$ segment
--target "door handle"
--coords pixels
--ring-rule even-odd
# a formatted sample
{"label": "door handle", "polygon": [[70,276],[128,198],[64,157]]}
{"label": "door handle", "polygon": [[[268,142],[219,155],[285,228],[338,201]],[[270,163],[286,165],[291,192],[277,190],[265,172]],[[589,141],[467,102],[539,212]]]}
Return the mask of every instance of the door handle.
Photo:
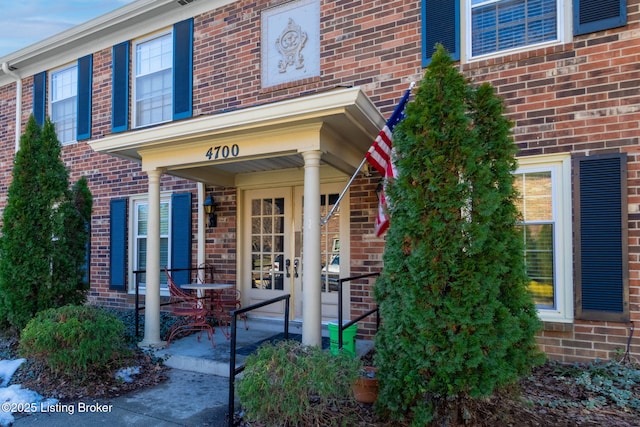
{"label": "door handle", "polygon": [[290,276],[289,267],[290,269],[290,263],[291,265],[290,259],[286,259],[285,264],[286,277],[289,278]]}
{"label": "door handle", "polygon": [[298,269],[299,261],[300,260],[296,259],[294,261],[294,277],[297,278],[298,278]]}

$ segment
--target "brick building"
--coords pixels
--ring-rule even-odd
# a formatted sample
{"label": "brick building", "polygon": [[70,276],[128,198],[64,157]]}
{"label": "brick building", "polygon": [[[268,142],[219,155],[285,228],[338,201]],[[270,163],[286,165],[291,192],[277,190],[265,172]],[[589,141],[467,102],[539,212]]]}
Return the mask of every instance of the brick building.
{"label": "brick building", "polygon": [[[336,279],[380,271],[385,241],[373,233],[379,177],[372,168],[359,173],[335,215],[320,225],[409,83],[420,80],[435,42],[443,42],[472,82],[490,82],[505,100],[520,151],[517,178],[531,285],[545,327],[538,340],[550,357],[567,360],[606,358],[621,350],[640,356],[640,338],[633,336],[633,322],[640,318],[640,199],[638,195],[638,130],[640,126],[640,0],[446,0],[332,1],[140,0],[0,59],[0,186],[6,194],[19,137],[30,114],[42,122],[47,115],[54,121],[72,179],[86,175],[95,200],[91,225],[90,302],[109,307],[132,308],[137,284],[145,297],[148,317],[154,319],[167,292],[160,268],[182,269],[208,263],[215,266],[215,280],[236,284],[245,305],[287,293],[292,294],[292,319],[303,321],[303,340],[313,344],[320,336],[320,322],[337,318]],[[352,318],[373,306],[371,278],[348,283],[343,300]],[[159,332],[152,319],[142,342],[159,345]],[[359,333],[371,336],[374,324],[364,321]],[[214,204],[215,216],[203,212],[208,195]],[[283,307],[273,307],[258,316],[278,316]],[[192,281],[187,272],[175,280]]]}

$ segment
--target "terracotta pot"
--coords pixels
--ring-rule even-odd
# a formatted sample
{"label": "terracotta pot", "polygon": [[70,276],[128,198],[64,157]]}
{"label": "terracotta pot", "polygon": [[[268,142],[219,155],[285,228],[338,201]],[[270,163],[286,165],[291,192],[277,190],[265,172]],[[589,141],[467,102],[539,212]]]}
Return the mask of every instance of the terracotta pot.
{"label": "terracotta pot", "polygon": [[375,376],[376,374],[376,367],[363,367],[363,375],[355,380],[352,386],[354,394],[356,400],[362,403],[374,403],[378,396],[379,387],[378,380]]}

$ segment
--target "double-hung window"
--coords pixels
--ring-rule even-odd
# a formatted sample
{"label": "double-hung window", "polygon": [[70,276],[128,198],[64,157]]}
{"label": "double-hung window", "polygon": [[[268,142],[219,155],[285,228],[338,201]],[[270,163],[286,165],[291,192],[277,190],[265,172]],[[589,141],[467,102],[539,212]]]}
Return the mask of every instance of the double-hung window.
{"label": "double-hung window", "polygon": [[[160,204],[160,248],[147,248],[147,241],[150,231],[148,227],[149,209],[148,199],[144,196],[136,196],[129,199],[123,198],[110,200],[110,289],[121,291],[135,292],[135,285],[138,284],[141,293],[145,293],[147,278],[146,272],[149,250],[159,250],[161,270],[166,266],[173,270],[173,276],[178,284],[190,282],[192,234],[191,193],[162,194]],[[163,294],[168,294],[164,272],[160,271],[160,283]]]}
{"label": "double-hung window", "polygon": [[76,138],[77,104],[78,72],[78,68],[76,64],[57,70],[52,71],[50,75],[51,81],[51,120],[55,126],[58,139],[61,144],[68,144],[74,142]]}
{"label": "double-hung window", "polygon": [[172,32],[168,32],[140,42],[135,45],[135,78],[134,82],[135,100],[134,108],[135,114],[135,126],[140,127],[170,121],[172,117],[173,76],[172,72],[173,60],[173,41]]}
{"label": "double-hung window", "polygon": [[[147,251],[148,219],[149,205],[145,198],[133,201],[133,260],[134,270],[142,273],[136,273],[134,279],[139,285],[141,290],[145,289],[146,281]],[[169,266],[170,254],[170,247],[169,243],[170,235],[170,198],[161,198],[160,209],[160,267]],[[167,282],[166,275],[160,274],[160,281],[161,291],[167,291]]]}
{"label": "double-hung window", "polygon": [[530,279],[529,288],[542,319],[553,321],[572,321],[573,313],[572,248],[570,169],[569,156],[537,156],[519,159],[520,167],[515,173],[514,185],[519,194],[517,206],[522,218],[518,228],[523,235],[527,273]]}
{"label": "double-hung window", "polygon": [[[192,89],[193,77],[193,19],[188,19],[175,24],[170,28],[153,34],[135,41],[124,41],[112,47],[112,132],[123,132],[131,127],[138,128],[178,120],[186,119],[192,117],[193,97]],[[129,87],[133,88],[133,94],[130,98]]]}
{"label": "double-hung window", "polygon": [[[463,0],[422,0],[423,66],[428,65],[436,43],[442,44],[455,60],[467,61],[483,57],[567,42],[573,37],[623,26],[627,24],[627,0]],[[462,43],[465,48],[462,55]]]}
{"label": "double-hung window", "polygon": [[41,126],[44,124],[47,113],[55,127],[58,139],[62,145],[70,144],[78,140],[84,140],[91,137],[92,115],[92,73],[93,63],[92,54],[80,58],[74,63],[48,72],[44,71],[34,75],[33,86],[33,113],[36,123]]}
{"label": "double-hung window", "polygon": [[468,40],[470,47],[470,56],[473,57],[555,41],[559,39],[561,18],[558,0],[470,0],[469,8],[470,26],[468,33]]}

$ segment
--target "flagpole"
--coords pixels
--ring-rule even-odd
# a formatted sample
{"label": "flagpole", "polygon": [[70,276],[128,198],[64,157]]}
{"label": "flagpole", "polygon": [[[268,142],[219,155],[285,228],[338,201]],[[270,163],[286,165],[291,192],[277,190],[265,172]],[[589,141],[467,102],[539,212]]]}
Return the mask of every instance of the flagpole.
{"label": "flagpole", "polygon": [[338,207],[340,203],[343,198],[358,174],[364,165],[366,161],[366,157],[364,157],[360,164],[339,196],[336,202],[328,213],[325,217],[321,219],[321,225],[325,225]]}
{"label": "flagpole", "polygon": [[[342,191],[337,200],[329,212],[325,217],[321,219],[321,226],[326,224],[339,206],[340,203],[343,198],[358,174],[366,162],[368,157],[365,156],[358,167],[345,187]],[[409,86],[408,91],[411,91],[415,85],[415,81],[411,81]]]}

